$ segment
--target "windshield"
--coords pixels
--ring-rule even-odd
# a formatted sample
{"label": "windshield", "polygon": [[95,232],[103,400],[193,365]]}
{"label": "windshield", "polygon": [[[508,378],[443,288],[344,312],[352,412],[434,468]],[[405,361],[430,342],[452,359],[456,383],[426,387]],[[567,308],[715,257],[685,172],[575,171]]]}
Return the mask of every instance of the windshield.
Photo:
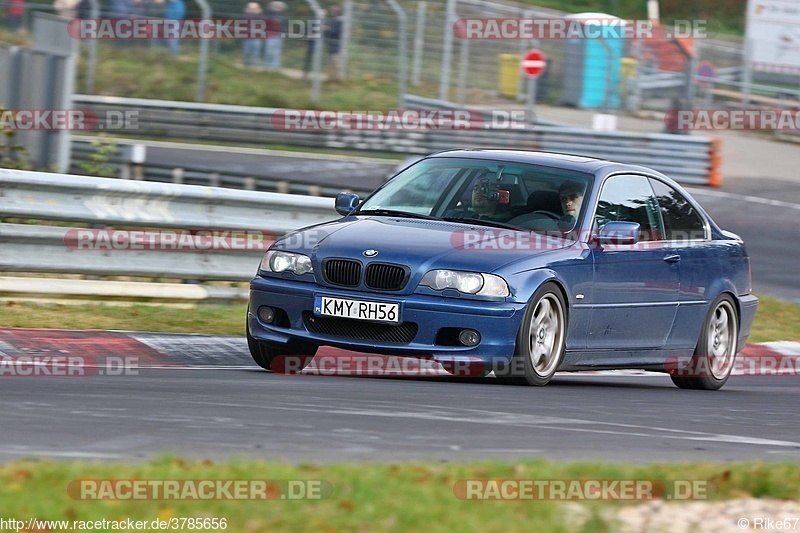
{"label": "windshield", "polygon": [[563,235],[577,227],[584,211],[583,200],[592,175],[562,169],[525,164],[469,159],[433,158],[424,160],[406,169],[392,179],[363,203],[356,213],[395,216],[402,214],[446,220],[456,220],[500,227],[511,227]]}

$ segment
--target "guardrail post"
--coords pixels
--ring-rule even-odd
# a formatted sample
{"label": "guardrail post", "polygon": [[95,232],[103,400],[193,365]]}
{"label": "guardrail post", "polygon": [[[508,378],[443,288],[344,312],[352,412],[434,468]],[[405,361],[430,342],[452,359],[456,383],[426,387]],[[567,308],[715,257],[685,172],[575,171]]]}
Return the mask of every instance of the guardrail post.
{"label": "guardrail post", "polygon": [[460,44],[459,73],[459,77],[457,89],[456,102],[460,104],[464,104],[466,96],[467,76],[469,68],[469,40],[463,39]]}
{"label": "guardrail post", "polygon": [[347,78],[347,70],[349,59],[349,52],[352,30],[352,17],[353,15],[352,0],[345,0],[343,4],[343,20],[342,37],[340,53],[340,58],[338,68],[338,75],[339,79],[343,80]]}
{"label": "guardrail post", "polygon": [[180,168],[174,168],[172,171],[172,180],[174,184],[183,184],[184,182],[184,169]]}
{"label": "guardrail post", "polygon": [[[87,50],[88,54],[87,61],[87,68],[85,82],[85,92],[91,95],[94,91],[95,73],[97,58],[97,39],[90,39],[87,44]],[[100,7],[99,0],[89,0],[90,6],[90,17],[96,20],[99,18],[100,12]]]}
{"label": "guardrail post", "polygon": [[[198,64],[198,77],[196,97],[196,101],[200,102],[204,102],[206,98],[206,82],[208,66],[208,62],[209,44],[207,39],[201,39]],[[205,19],[210,19],[212,15],[211,8],[206,0],[195,0],[201,10],[201,16]]]}
{"label": "guardrail post", "polygon": [[388,3],[398,16],[398,29],[399,33],[398,52],[398,108],[402,107],[407,84],[407,16],[404,10],[396,0],[387,0]]}
{"label": "guardrail post", "polygon": [[449,92],[450,75],[452,51],[453,35],[453,26],[455,22],[456,12],[456,0],[447,0],[445,21],[444,36],[443,51],[439,92],[439,100],[448,100]]}
{"label": "guardrail post", "polygon": [[[312,82],[311,95],[311,102],[316,103],[319,101],[321,80],[321,68],[323,48],[324,32],[318,36],[314,44],[312,60],[312,69],[311,78]],[[324,21],[323,11],[317,0],[305,0],[312,9],[315,15],[320,22]]]}
{"label": "guardrail post", "polygon": [[423,55],[425,33],[426,11],[427,3],[425,0],[418,2],[414,43],[414,48],[412,72],[412,83],[415,87],[421,83],[421,67]]}

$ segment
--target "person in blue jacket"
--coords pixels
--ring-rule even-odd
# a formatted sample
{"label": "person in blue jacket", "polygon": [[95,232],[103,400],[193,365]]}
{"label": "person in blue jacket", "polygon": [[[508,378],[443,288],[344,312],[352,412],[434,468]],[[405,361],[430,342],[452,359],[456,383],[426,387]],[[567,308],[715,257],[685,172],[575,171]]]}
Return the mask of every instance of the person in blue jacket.
{"label": "person in blue jacket", "polygon": [[[167,4],[165,12],[165,19],[181,21],[185,18],[186,12],[185,4],[183,0],[167,0]],[[172,57],[178,57],[180,45],[179,39],[174,37],[166,40]]]}

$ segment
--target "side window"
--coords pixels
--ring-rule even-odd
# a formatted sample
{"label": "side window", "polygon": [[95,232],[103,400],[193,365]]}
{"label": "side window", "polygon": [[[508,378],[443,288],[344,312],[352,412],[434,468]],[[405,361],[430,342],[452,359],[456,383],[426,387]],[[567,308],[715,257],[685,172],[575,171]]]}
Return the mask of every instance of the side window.
{"label": "side window", "polygon": [[595,217],[595,227],[599,229],[608,222],[615,221],[636,222],[640,224],[641,230],[641,239],[646,241],[659,240],[663,234],[658,207],[653,191],[646,177],[635,175],[618,175],[611,177],[605,181],[599,199]]}
{"label": "side window", "polygon": [[672,187],[658,180],[650,178],[650,182],[655,194],[660,210],[664,225],[666,240],[677,240],[681,241],[688,240],[705,239],[705,226],[702,217],[682,194]]}

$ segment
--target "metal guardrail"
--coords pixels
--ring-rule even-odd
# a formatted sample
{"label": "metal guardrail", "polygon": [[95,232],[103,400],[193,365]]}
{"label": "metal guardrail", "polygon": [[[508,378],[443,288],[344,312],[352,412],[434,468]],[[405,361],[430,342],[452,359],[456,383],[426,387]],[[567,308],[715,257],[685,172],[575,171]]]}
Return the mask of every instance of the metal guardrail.
{"label": "metal guardrail", "polygon": [[[428,98],[410,94],[405,94],[403,108],[417,110],[436,109],[459,110],[467,109],[473,112],[477,112],[482,114],[484,120],[488,122],[493,119],[493,112],[489,109],[480,108],[473,106],[465,106],[455,103],[443,100]],[[548,121],[544,121],[536,119],[535,124],[542,126],[552,126],[567,129],[581,129],[574,126]]]}
{"label": "metal guardrail", "polygon": [[141,228],[154,231],[175,230],[240,230],[270,236],[279,236],[304,226],[337,219],[332,199],[197,186],[168,184],[0,169],[0,217],[36,221],[55,221],[54,225],[0,222],[0,271],[11,272],[60,273],[112,276],[158,277],[176,279],[246,281],[253,275],[263,250],[243,242],[219,249],[158,250],[116,249],[83,249],[69,245],[69,233],[77,227],[104,228]]}
{"label": "metal guardrail", "polygon": [[[157,163],[147,159],[138,169],[133,165],[129,153],[132,146],[141,143],[134,141],[123,141],[119,139],[107,139],[117,144],[116,149],[101,165],[113,171],[115,176],[124,178],[153,182],[183,184],[302,195],[332,197],[345,190],[364,196],[374,189],[363,185],[360,180],[353,180],[353,184],[346,187],[327,186],[310,179],[298,180],[296,176],[305,174],[297,171],[290,179],[278,172],[274,172],[266,165],[259,174],[229,170],[221,171],[204,167]],[[97,152],[98,148],[92,144],[92,140],[75,136],[71,138],[72,160],[70,171],[76,174],[82,174],[82,164],[90,160],[91,156]]]}
{"label": "metal guardrail", "polygon": [[[639,89],[644,90],[654,90],[670,88],[681,88],[685,86],[686,82],[686,74],[683,72],[672,72],[646,69],[642,67],[642,71],[639,75],[636,80]],[[714,80],[725,81],[734,81],[741,78],[743,69],[739,66],[727,67],[718,69]]]}
{"label": "metal guardrail", "polygon": [[141,136],[250,145],[278,144],[314,148],[326,148],[416,154],[420,155],[449,148],[511,148],[573,153],[644,165],[663,172],[683,183],[700,184],[719,184],[718,168],[713,152],[715,144],[709,138],[662,134],[631,134],[549,126],[537,126],[530,129],[410,130],[369,129],[363,130],[289,131],[274,128],[271,118],[277,109],[93,96],[74,96],[74,106],[93,109],[102,119],[106,111],[138,111],[138,129],[133,132],[118,131],[114,134],[134,133]]}

